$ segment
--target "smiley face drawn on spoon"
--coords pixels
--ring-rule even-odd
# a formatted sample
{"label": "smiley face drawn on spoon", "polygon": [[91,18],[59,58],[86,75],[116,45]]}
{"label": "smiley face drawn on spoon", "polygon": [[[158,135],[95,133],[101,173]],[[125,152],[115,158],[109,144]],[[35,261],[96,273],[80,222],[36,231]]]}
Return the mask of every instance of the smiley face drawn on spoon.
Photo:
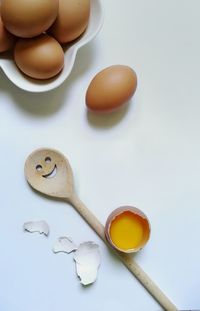
{"label": "smiley face drawn on spoon", "polygon": [[30,154],[26,161],[25,166],[25,173],[27,180],[32,187],[38,191],[48,195],[56,197],[65,198],[69,197],[72,192],[73,188],[72,173],[71,168],[68,161],[62,154],[55,150],[51,149],[39,149]]}
{"label": "smiley face drawn on spoon", "polygon": [[36,165],[36,169],[38,173],[39,174],[44,178],[50,178],[55,177],[55,176],[57,172],[57,167],[56,165],[49,156],[44,159],[41,159],[40,163]]}

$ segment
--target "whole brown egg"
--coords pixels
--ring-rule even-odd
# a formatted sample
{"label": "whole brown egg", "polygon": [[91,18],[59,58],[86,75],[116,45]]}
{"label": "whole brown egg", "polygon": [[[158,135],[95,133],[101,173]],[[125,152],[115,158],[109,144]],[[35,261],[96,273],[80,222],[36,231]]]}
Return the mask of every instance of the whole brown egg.
{"label": "whole brown egg", "polygon": [[57,15],[58,9],[58,0],[13,0],[1,0],[1,15],[4,25],[7,29],[9,31],[13,34],[20,37],[27,38],[33,37],[38,35],[47,30],[52,24],[55,20]]}
{"label": "whole brown egg", "polygon": [[134,70],[128,66],[122,65],[114,65],[104,69],[95,75],[88,87],[86,94],[86,104],[88,109],[98,113],[108,113],[118,109],[123,105],[127,103],[134,94],[136,90],[137,86],[137,78],[136,74]]}
{"label": "whole brown egg", "polygon": [[74,40],[82,34],[86,28],[88,24],[90,12],[90,0],[59,0],[59,7],[58,14],[57,18],[52,26],[49,31],[60,43],[67,43]]}
{"label": "whole brown egg", "polygon": [[45,34],[43,34],[37,37],[26,39],[19,39],[15,46],[14,53],[14,57],[16,64],[21,71],[27,75],[33,78],[40,79],[47,79],[53,77],[59,73],[62,69],[64,65],[64,54],[63,50],[61,46],[54,38],[49,36]]}
{"label": "whole brown egg", "polygon": [[0,52],[3,52],[8,50],[12,48],[14,45],[16,38],[10,33],[6,30],[3,24],[1,17],[0,18]]}

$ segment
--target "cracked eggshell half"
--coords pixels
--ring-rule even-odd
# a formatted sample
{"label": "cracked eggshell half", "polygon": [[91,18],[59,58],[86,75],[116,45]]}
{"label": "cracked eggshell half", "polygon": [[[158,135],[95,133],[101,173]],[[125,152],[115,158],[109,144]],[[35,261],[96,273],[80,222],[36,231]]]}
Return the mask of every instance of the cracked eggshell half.
{"label": "cracked eggshell half", "polygon": [[110,245],[117,250],[124,253],[133,253],[138,251],[143,248],[149,239],[151,229],[149,221],[146,215],[142,211],[135,207],[129,206],[124,206],[116,209],[111,213],[107,219],[105,227],[105,235]]}

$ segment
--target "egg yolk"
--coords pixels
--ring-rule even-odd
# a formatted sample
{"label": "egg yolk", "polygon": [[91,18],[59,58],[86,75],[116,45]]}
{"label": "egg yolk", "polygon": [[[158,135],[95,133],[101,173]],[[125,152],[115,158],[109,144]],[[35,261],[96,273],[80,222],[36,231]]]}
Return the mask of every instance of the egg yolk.
{"label": "egg yolk", "polygon": [[129,211],[126,211],[116,217],[112,222],[110,228],[110,237],[114,245],[118,247],[119,249],[126,250],[134,249],[139,247],[143,244],[145,237],[145,233],[147,229],[148,224],[139,216]]}

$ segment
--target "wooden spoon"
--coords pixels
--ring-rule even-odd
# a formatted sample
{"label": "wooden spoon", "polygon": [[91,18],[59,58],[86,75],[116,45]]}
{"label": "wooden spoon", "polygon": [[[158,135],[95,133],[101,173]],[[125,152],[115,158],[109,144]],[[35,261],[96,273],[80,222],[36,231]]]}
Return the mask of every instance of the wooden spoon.
{"label": "wooden spoon", "polygon": [[[29,184],[36,190],[51,197],[63,199],[70,203],[86,221],[106,244],[107,246],[111,247],[105,238],[104,227],[95,216],[86,207],[77,196],[74,190],[72,170],[68,161],[60,152],[50,149],[39,149],[30,154],[25,163],[25,175]],[[147,290],[164,309],[170,311],[178,311],[176,307],[165,295],[135,261],[132,256],[113,250],[117,256],[121,259],[124,264],[130,271],[141,283]]]}

